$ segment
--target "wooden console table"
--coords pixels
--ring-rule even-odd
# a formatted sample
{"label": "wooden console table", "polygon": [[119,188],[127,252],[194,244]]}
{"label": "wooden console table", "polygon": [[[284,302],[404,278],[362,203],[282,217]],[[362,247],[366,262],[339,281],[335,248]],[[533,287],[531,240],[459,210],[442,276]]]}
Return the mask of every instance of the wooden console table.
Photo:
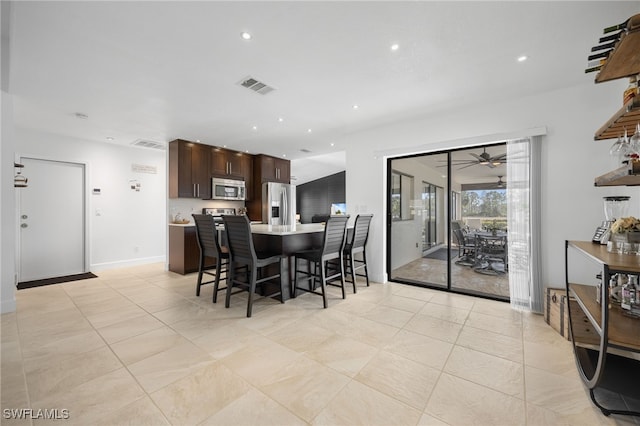
{"label": "wooden console table", "polygon": [[[634,274],[640,275],[640,257],[607,252],[606,246],[585,241],[565,241],[565,276],[567,296],[575,298],[579,307],[592,325],[593,333],[589,335],[572,332],[577,325],[572,323],[576,317],[570,312],[572,304],[568,305],[572,340],[577,367],[581,377],[589,390],[592,401],[606,416],[613,414],[640,416],[640,411],[611,409],[603,406],[595,398],[594,389],[603,388],[640,401],[640,319],[628,316],[620,307],[609,301],[609,291],[608,284],[611,276],[617,273]],[[602,269],[601,304],[596,301],[598,287],[570,282],[568,256],[570,248],[601,265]]]}

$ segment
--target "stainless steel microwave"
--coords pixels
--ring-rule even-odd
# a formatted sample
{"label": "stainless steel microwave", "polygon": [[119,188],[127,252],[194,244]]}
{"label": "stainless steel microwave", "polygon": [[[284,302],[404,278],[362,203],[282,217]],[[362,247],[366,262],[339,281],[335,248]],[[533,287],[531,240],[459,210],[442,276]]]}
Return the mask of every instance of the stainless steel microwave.
{"label": "stainless steel microwave", "polygon": [[245,182],[242,180],[238,180],[218,178],[212,178],[212,199],[225,200],[238,200],[245,201]]}

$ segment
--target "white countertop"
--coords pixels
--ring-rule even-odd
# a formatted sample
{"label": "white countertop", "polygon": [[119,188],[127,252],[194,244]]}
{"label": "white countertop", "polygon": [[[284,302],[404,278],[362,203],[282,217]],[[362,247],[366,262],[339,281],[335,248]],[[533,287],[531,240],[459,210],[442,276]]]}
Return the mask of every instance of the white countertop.
{"label": "white countertop", "polygon": [[[252,233],[258,234],[275,235],[280,236],[302,234],[308,233],[323,232],[325,225],[320,223],[288,225],[270,225],[259,223],[255,223],[251,222],[251,229]],[[189,227],[195,227],[195,223],[192,222],[184,224],[169,223],[169,226],[182,227],[184,228]],[[220,225],[216,228],[223,231],[224,225]]]}
{"label": "white countertop", "polygon": [[311,224],[279,225],[257,224],[251,224],[252,233],[259,234],[276,235],[281,236],[320,232],[324,232],[325,224],[313,223]]}

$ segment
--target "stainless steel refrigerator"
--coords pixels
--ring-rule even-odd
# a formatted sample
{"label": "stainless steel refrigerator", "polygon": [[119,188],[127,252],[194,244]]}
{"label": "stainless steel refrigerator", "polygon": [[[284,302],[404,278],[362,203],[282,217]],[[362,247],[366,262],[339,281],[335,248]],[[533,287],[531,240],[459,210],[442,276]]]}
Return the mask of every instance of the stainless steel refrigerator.
{"label": "stainless steel refrigerator", "polygon": [[263,183],[262,192],[262,222],[266,224],[275,225],[294,225],[296,222],[296,189],[295,185],[272,182]]}

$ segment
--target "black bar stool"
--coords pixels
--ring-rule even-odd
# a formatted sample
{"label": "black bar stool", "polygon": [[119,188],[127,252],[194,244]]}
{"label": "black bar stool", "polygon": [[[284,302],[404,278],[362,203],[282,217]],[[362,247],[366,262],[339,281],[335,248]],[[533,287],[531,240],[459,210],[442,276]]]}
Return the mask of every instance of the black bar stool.
{"label": "black bar stool", "polygon": [[[367,215],[358,215],[355,221],[352,235],[350,239],[345,245],[343,252],[345,266],[345,272],[348,277],[350,275],[354,293],[356,293],[356,276],[366,277],[366,286],[370,285],[369,281],[366,256],[366,245],[368,238],[370,225],[373,215],[369,214]],[[362,259],[356,259],[355,254],[362,253]],[[356,272],[360,269],[364,269],[364,274]]]}
{"label": "black bar stool", "polygon": [[[218,240],[213,217],[210,215],[196,214],[192,214],[196,225],[196,230],[197,242],[200,249],[199,267],[196,292],[196,296],[200,296],[200,289],[202,285],[214,283],[213,296],[213,303],[217,303],[217,295],[218,291],[225,290],[226,286],[219,288],[221,274],[225,273],[225,281],[228,276],[229,256],[229,251],[227,247],[221,247]],[[215,258],[216,262],[215,266],[205,266],[205,257]],[[213,280],[203,282],[203,273],[212,276]]]}
{"label": "black bar stool", "polygon": [[[272,297],[280,294],[280,302],[284,303],[283,294],[284,290],[283,275],[282,254],[257,254],[254,247],[249,219],[245,216],[222,215],[229,246],[230,256],[230,267],[225,306],[229,307],[233,287],[238,287],[243,291],[248,291],[247,317],[251,317],[254,293],[259,285],[263,293],[263,297]],[[280,280],[280,291],[265,295],[264,290],[265,284],[276,279]],[[278,273],[265,277],[266,267],[276,263],[280,265]],[[246,267],[246,273],[238,274],[238,267]],[[238,275],[245,275],[246,281],[240,280]]]}
{"label": "black bar stool", "polygon": [[[336,285],[329,282],[340,277],[340,286],[342,289],[342,298],[345,299],[344,276],[344,268],[342,258],[342,254],[345,243],[345,234],[346,226],[349,216],[341,215],[330,216],[326,222],[323,239],[323,243],[322,247],[318,249],[301,251],[294,254],[295,260],[295,267],[293,297],[297,297],[297,290],[300,290],[323,296],[323,307],[327,309],[326,285]],[[329,262],[337,259],[340,268],[338,272],[328,276]],[[299,260],[306,260],[308,263],[306,272],[298,270]],[[310,285],[306,288],[298,286],[301,281],[308,281]],[[320,283],[321,292],[315,291],[317,281]],[[313,263],[313,273],[311,268]],[[298,277],[301,273],[302,277]]]}

